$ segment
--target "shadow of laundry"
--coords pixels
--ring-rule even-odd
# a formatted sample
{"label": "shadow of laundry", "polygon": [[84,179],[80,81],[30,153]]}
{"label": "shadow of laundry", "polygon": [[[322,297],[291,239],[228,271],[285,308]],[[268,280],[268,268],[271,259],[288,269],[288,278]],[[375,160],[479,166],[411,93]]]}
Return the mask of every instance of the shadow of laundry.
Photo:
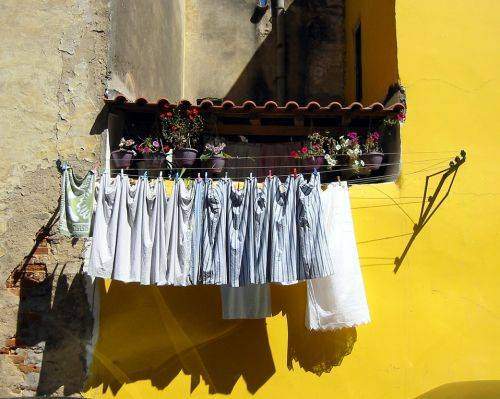
{"label": "shadow of laundry", "polygon": [[272,286],[272,298],[273,314],[283,312],[287,319],[288,335],[287,366],[292,370],[295,362],[306,371],[319,375],[330,372],[333,367],[340,365],[344,357],[350,354],[357,339],[356,328],[346,328],[327,331],[311,331],[305,327],[305,318],[307,301],[306,282],[288,286]]}
{"label": "shadow of laundry", "polygon": [[103,392],[110,388],[115,394],[123,384],[141,380],[148,380],[159,389],[165,388],[180,372],[191,376],[191,392],[197,387],[202,379],[209,387],[209,393],[230,393],[240,377],[244,379],[250,392],[255,392],[274,374],[275,370],[267,335],[265,320],[221,320],[220,288],[209,286],[185,287],[166,287],[142,286],[112,281],[107,291],[101,281],[101,315],[99,340],[94,352],[94,364],[89,385],[95,387],[103,384]]}
{"label": "shadow of laundry", "polygon": [[481,380],[477,381],[469,381],[455,382],[442,385],[418,396],[414,399],[458,399],[456,398],[465,399],[495,399],[500,398],[500,380]]}
{"label": "shadow of laundry", "polygon": [[[180,372],[191,377],[191,393],[203,379],[211,394],[221,393],[230,394],[239,379],[243,378],[250,393],[256,393],[275,373],[275,364],[271,353],[265,319],[251,320],[223,320],[221,316],[220,289],[214,286],[170,287],[143,286],[112,281],[107,288],[101,280],[97,280],[101,294],[99,340],[94,351],[94,362],[87,388],[102,386],[103,393],[109,389],[115,394],[123,385],[148,379],[155,388],[163,389],[169,385]],[[330,372],[351,351],[356,338],[356,329],[348,329],[332,332],[310,332],[305,327],[305,284],[292,287],[273,287],[274,303],[286,315],[288,323],[288,367],[292,369],[292,360],[297,361],[301,367],[318,375],[324,372]]]}

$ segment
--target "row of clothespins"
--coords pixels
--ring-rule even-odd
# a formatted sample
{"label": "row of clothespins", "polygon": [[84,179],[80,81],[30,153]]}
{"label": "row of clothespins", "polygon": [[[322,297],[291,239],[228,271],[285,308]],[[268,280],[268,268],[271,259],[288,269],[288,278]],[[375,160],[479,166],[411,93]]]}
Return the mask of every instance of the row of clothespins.
{"label": "row of clothespins", "polygon": [[[295,179],[298,177],[297,168],[294,168],[292,173]],[[144,178],[148,178],[148,172],[149,171],[145,170],[142,176],[138,176]],[[316,176],[320,173],[315,167],[312,172],[314,176]],[[266,177],[272,178],[273,177],[272,170],[270,169],[268,174]],[[201,177],[201,173],[198,173],[196,178],[199,182],[202,178]],[[178,171],[175,174],[175,180],[178,180],[180,176]],[[206,171],[204,175],[204,179],[208,179],[208,172]],[[229,179],[228,174],[226,171],[225,174],[224,179]],[[124,169],[120,169],[120,174],[124,176]],[[159,177],[163,177],[163,172],[159,170]],[[253,178],[253,174],[254,173],[250,172],[249,177],[251,179]],[[340,176],[337,176],[339,181],[340,181]],[[106,173],[106,170],[102,171]]]}

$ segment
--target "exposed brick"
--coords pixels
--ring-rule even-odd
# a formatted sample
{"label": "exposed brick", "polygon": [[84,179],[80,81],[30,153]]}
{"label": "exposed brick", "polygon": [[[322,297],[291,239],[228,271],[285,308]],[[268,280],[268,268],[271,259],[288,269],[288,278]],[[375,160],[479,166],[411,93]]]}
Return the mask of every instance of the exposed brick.
{"label": "exposed brick", "polygon": [[39,373],[40,370],[38,366],[33,364],[18,364],[17,366],[20,371],[24,373],[30,373],[32,372]]}
{"label": "exposed brick", "polygon": [[8,339],[5,341],[5,347],[9,348],[13,348],[16,347],[16,339],[17,338],[13,337]]}
{"label": "exposed brick", "polygon": [[10,353],[10,349],[6,347],[2,347],[1,349],[0,347],[0,354],[8,354]]}
{"label": "exposed brick", "polygon": [[9,355],[9,357],[15,365],[16,364],[20,364],[24,362],[26,358],[26,356],[24,355],[13,354]]}
{"label": "exposed brick", "polygon": [[50,248],[47,246],[38,246],[35,251],[34,254],[35,255],[48,255],[50,252]]}

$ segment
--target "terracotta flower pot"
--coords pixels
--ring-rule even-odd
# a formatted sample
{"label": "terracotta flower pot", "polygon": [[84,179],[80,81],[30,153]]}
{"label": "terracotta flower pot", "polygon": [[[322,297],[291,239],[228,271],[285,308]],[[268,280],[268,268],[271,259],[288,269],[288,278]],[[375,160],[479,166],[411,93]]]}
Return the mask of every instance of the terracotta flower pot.
{"label": "terracotta flower pot", "polygon": [[111,159],[113,163],[113,166],[118,169],[127,169],[130,167],[132,160],[134,156],[134,152],[129,150],[127,150],[119,149],[112,152],[111,153]]}
{"label": "terracotta flower pot", "polygon": [[213,173],[217,174],[221,173],[225,165],[225,158],[221,157],[212,157],[204,162],[204,164],[206,168],[211,170]]}
{"label": "terracotta flower pot", "polygon": [[366,153],[362,154],[360,158],[365,164],[367,168],[371,171],[375,171],[379,169],[381,165],[383,160],[384,154],[380,152],[369,152],[371,153]]}
{"label": "terracotta flower pot", "polygon": [[316,157],[312,157],[306,158],[303,161],[303,162],[305,166],[305,170],[313,171],[311,170],[316,169],[319,171],[324,164],[325,160],[324,156],[314,156]]}
{"label": "terracotta flower pot", "polygon": [[186,167],[191,167],[195,164],[198,152],[194,149],[188,148],[182,148],[173,150],[173,161],[177,167],[188,168]]}

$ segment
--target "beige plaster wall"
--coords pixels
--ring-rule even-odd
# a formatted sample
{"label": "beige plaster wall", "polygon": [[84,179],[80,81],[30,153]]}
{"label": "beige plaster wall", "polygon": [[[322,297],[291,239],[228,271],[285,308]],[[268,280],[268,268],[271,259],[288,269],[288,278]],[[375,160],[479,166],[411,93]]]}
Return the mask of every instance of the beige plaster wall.
{"label": "beige plaster wall", "polygon": [[109,88],[126,95],[130,100],[142,97],[155,101],[161,98],[166,98],[170,101],[178,101],[182,96],[184,44],[184,0],[111,0],[112,39],[110,49],[110,61],[111,79],[109,83]]}
{"label": "beige plaster wall", "polygon": [[100,150],[100,139],[89,132],[100,130],[94,124],[101,109],[106,75],[109,21],[107,0],[3,0],[0,5],[0,277],[0,396],[31,395],[35,392],[74,394],[82,389],[85,370],[84,348],[91,323],[82,282],[73,279],[81,265],[81,242],[62,240],[55,234],[50,236],[50,242],[44,241],[44,249],[38,259],[41,272],[32,280],[19,280],[15,282],[9,277],[31,251],[37,231],[49,221],[58,204],[60,178],[55,166],[56,159],[69,159],[77,169],[89,168]]}

